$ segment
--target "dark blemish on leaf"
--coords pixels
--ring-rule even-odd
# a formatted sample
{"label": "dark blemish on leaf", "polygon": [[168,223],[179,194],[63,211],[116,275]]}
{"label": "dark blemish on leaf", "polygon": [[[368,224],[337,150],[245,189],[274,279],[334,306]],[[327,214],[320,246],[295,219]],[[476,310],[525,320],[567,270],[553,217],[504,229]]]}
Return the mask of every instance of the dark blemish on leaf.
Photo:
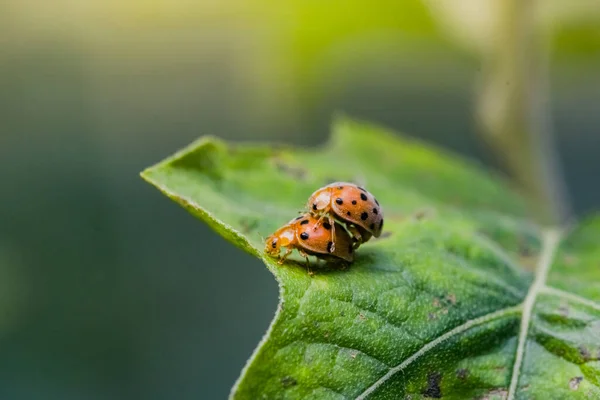
{"label": "dark blemish on leaf", "polygon": [[367,318],[361,313],[359,313],[359,317],[361,320],[365,320]]}
{"label": "dark blemish on leaf", "polygon": [[345,316],[345,312],[343,311],[341,311],[339,315],[343,317]]}
{"label": "dark blemish on leaf", "polygon": [[317,208],[317,204],[315,203],[314,202],[312,206],[313,210],[315,210],[316,212]]}
{"label": "dark blemish on leaf", "polygon": [[375,229],[375,223],[371,223],[370,225],[370,229],[373,230]]}
{"label": "dark blemish on leaf", "polygon": [[469,374],[469,370],[465,368],[461,368],[456,371],[456,375],[458,379],[462,380],[466,380],[468,378]]}
{"label": "dark blemish on leaf", "polygon": [[558,314],[560,315],[564,318],[568,318],[570,311],[568,306],[566,305],[561,305],[558,310]]}
{"label": "dark blemish on leaf", "polygon": [[357,201],[356,200],[352,200],[352,204],[355,205],[357,204]]}
{"label": "dark blemish on leaf", "polygon": [[295,179],[302,180],[306,179],[307,172],[304,168],[292,166],[287,164],[280,160],[276,160],[275,165],[278,171],[285,174],[290,176]]}
{"label": "dark blemish on leaf", "polygon": [[427,387],[422,393],[425,397],[432,398],[441,398],[442,396],[440,385],[442,377],[442,374],[438,372],[433,372],[428,374],[427,381]]}
{"label": "dark blemish on leaf", "polygon": [[363,201],[367,201],[368,200],[367,196],[363,193],[361,193],[360,196]]}
{"label": "dark blemish on leaf", "polygon": [[583,377],[574,377],[569,380],[569,388],[574,391],[579,389],[580,383],[583,379]]}
{"label": "dark blemish on leaf", "polygon": [[309,223],[309,221],[308,220],[304,220],[299,223],[302,225],[304,225]]}
{"label": "dark blemish on leaf", "polygon": [[434,212],[430,209],[425,209],[421,210],[415,211],[414,218],[419,221],[423,220],[428,217],[430,217],[433,213]]}
{"label": "dark blemish on leaf", "polygon": [[580,354],[584,360],[586,362],[590,360],[591,358],[591,354],[587,348],[585,346],[581,345],[580,345],[578,349]]}
{"label": "dark blemish on leaf", "polygon": [[446,298],[452,305],[455,305],[457,302],[456,295],[452,293],[451,293],[447,295]]}
{"label": "dark blemish on leaf", "polygon": [[343,204],[343,200],[342,198],[338,198],[335,200],[338,205],[342,205]]}
{"label": "dark blemish on leaf", "polygon": [[379,239],[390,238],[388,237],[392,236],[392,232],[388,231],[383,233],[382,233],[380,237],[379,238]]}
{"label": "dark blemish on leaf", "polygon": [[368,214],[367,212],[363,212],[361,215],[361,220],[363,220],[363,221],[367,219],[368,219]]}
{"label": "dark blemish on leaf", "polygon": [[325,222],[324,221],[323,226],[326,230],[330,230],[331,228],[331,224],[329,222]]}
{"label": "dark blemish on leaf", "polygon": [[428,313],[428,320],[432,320],[437,319],[437,315],[433,313]]}
{"label": "dark blemish on leaf", "polygon": [[331,253],[332,251],[333,242],[331,241],[329,241],[327,245],[327,252]]}
{"label": "dark blemish on leaf", "polygon": [[242,227],[241,232],[245,234],[247,234],[251,232],[256,229],[258,225],[258,221],[256,220],[252,220],[244,219],[240,221],[241,229]]}
{"label": "dark blemish on leaf", "polygon": [[286,376],[282,378],[281,379],[281,383],[284,388],[288,388],[297,385],[297,381],[292,377],[290,376]]}
{"label": "dark blemish on leaf", "polygon": [[300,237],[302,238],[300,239],[307,240],[309,238],[309,234],[307,232],[303,232],[304,233],[301,233]]}

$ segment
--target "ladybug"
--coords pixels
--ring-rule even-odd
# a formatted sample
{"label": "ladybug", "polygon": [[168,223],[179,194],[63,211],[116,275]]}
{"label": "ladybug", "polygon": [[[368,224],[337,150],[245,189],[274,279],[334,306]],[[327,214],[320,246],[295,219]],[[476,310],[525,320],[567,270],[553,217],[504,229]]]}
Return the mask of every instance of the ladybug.
{"label": "ladybug", "polygon": [[[339,261],[353,262],[354,258],[354,248],[351,237],[345,229],[338,223],[334,221],[334,226],[327,222],[317,225],[318,219],[312,216],[309,212],[292,220],[280,228],[266,239],[265,248],[265,252],[271,256],[279,258],[278,264],[282,264],[295,248],[307,261],[307,265],[309,265],[308,255],[313,255],[321,259],[340,262]],[[280,251],[282,247],[286,247],[286,252],[280,257]],[[334,238],[332,235],[335,224],[337,224]],[[334,239],[338,246],[333,247]]]}
{"label": "ladybug", "polygon": [[[356,248],[361,244],[369,240],[372,236],[379,237],[382,231],[384,220],[383,212],[377,199],[365,189],[354,184],[345,182],[335,182],[319,189],[310,196],[307,206],[313,216],[318,217],[318,222],[314,229],[317,229],[324,218],[328,219],[329,225],[335,227],[333,223],[335,217],[344,222],[351,234]],[[332,230],[332,239],[336,233]]]}

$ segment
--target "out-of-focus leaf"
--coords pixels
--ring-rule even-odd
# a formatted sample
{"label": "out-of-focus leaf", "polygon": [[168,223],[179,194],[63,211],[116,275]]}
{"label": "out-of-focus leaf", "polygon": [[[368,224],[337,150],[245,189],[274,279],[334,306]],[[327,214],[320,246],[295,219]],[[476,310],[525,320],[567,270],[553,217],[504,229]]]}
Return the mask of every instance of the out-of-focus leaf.
{"label": "out-of-focus leaf", "polygon": [[[497,177],[468,162],[418,142],[396,136],[380,128],[339,119],[330,143],[320,149],[291,149],[279,146],[228,144],[207,136],[143,173],[144,178],[240,248],[262,259],[280,284],[281,300],[273,323],[246,366],[232,392],[233,399],[254,399],[436,398],[453,399],[482,398],[533,398],[592,398],[600,396],[600,252],[596,243],[600,233],[600,220],[594,218],[568,235],[538,228],[526,220],[524,202]],[[297,214],[314,189],[337,180],[360,182],[377,196],[385,212],[384,234],[359,248],[356,259],[348,270],[321,267],[310,277],[298,256],[281,266],[263,253],[263,238]],[[198,268],[211,268],[203,263],[200,252]]]}

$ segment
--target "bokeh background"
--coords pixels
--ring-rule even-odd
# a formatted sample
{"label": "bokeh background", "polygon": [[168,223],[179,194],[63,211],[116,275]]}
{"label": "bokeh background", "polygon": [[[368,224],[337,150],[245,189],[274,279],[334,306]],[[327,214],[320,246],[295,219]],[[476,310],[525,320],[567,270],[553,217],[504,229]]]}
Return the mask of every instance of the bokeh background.
{"label": "bokeh background", "polygon": [[[496,161],[478,139],[473,115],[475,86],[480,74],[490,0],[316,1],[246,2],[239,0],[0,0],[0,399],[173,399],[224,398],[270,322],[277,303],[277,284],[261,263],[233,247],[140,179],[138,172],[206,133],[237,141],[276,141],[310,146],[325,142],[334,112],[377,122],[494,165]],[[539,28],[549,31],[551,39],[551,109],[558,147],[575,210],[579,216],[600,207],[600,6],[596,0],[540,0]]]}

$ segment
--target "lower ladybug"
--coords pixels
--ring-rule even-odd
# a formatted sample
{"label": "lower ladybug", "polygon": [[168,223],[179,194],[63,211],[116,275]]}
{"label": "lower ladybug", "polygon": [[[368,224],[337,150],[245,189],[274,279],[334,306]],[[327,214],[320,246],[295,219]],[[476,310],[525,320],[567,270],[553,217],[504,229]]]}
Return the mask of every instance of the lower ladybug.
{"label": "lower ladybug", "polygon": [[[334,221],[334,225],[325,222],[317,226],[318,219],[307,213],[294,219],[276,231],[266,239],[265,252],[274,257],[279,258],[278,264],[281,265],[294,249],[298,250],[301,255],[306,258],[309,265],[308,255],[313,255],[318,258],[327,260],[352,262],[354,259],[354,248],[351,237],[343,227],[338,223]],[[286,247],[286,252],[280,257],[280,251],[282,247]],[[335,237],[332,237],[332,233],[336,224]],[[333,246],[334,240],[338,246]]]}
{"label": "lower ladybug", "polygon": [[[316,190],[309,198],[307,206],[312,215],[319,218],[315,229],[319,227],[322,220],[327,217],[330,225],[332,225],[335,217],[345,222],[353,238],[356,248],[361,244],[369,240],[372,236],[379,237],[382,231],[384,221],[382,208],[375,197],[365,189],[354,184],[345,182],[336,182]],[[332,239],[336,233],[332,231]]]}

